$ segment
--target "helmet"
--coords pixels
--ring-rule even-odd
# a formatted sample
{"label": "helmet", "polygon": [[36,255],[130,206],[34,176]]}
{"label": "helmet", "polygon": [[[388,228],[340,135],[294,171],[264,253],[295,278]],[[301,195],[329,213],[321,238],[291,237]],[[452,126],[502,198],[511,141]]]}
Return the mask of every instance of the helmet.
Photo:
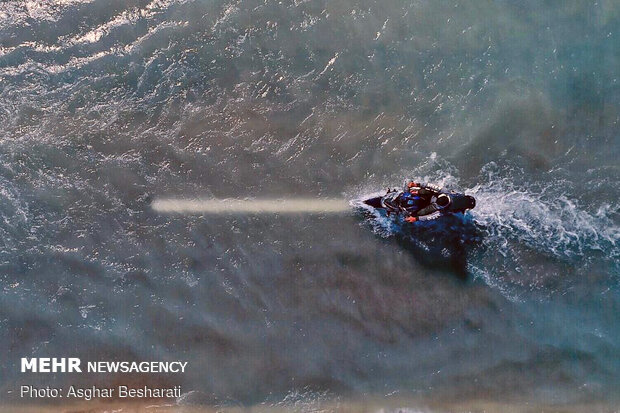
{"label": "helmet", "polygon": [[443,209],[444,208],[448,206],[451,202],[449,195],[445,194],[440,194],[438,197],[436,202],[439,207]]}

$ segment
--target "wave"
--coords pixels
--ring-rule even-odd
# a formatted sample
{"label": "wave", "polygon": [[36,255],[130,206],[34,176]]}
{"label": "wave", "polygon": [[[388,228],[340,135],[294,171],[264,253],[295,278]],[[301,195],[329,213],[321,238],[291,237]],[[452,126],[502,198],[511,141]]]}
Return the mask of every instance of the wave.
{"label": "wave", "polygon": [[476,197],[478,204],[472,213],[478,223],[484,226],[490,238],[495,239],[499,246],[506,246],[509,241],[515,241],[540,252],[544,252],[557,258],[586,259],[594,252],[604,253],[612,260],[618,259],[620,252],[617,245],[620,237],[620,229],[614,223],[611,216],[618,209],[618,205],[604,204],[600,206],[595,214],[588,213],[574,200],[562,192],[565,183],[552,181],[538,186],[534,189],[528,189],[521,185],[516,184],[510,176],[503,177],[499,175],[496,164],[492,163],[484,167],[489,173],[488,181],[470,188],[467,192]]}

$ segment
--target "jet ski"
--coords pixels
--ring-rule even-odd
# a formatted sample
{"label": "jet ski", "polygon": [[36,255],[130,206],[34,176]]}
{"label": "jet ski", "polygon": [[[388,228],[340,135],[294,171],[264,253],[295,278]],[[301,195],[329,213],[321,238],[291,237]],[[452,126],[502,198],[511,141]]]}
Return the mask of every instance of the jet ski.
{"label": "jet ski", "polygon": [[[394,215],[401,218],[416,217],[411,221],[426,221],[457,214],[463,214],[468,210],[473,209],[476,205],[476,201],[474,197],[453,191],[446,191],[435,186],[421,184],[428,188],[433,188],[427,190],[422,207],[412,210],[409,204],[408,189],[404,190],[388,189],[385,195],[368,198],[362,202],[380,212],[384,212],[388,216]],[[427,210],[429,213],[425,215],[418,215],[417,212]],[[432,208],[424,208],[432,204]]]}
{"label": "jet ski", "polygon": [[402,190],[388,188],[386,193],[359,200],[360,211],[374,230],[384,236],[394,236],[399,245],[411,253],[419,263],[434,270],[447,269],[451,271],[459,278],[464,280],[469,277],[467,258],[469,251],[481,242],[484,233],[474,220],[463,214],[476,206],[475,198],[465,194],[447,190],[431,184],[406,182]]}

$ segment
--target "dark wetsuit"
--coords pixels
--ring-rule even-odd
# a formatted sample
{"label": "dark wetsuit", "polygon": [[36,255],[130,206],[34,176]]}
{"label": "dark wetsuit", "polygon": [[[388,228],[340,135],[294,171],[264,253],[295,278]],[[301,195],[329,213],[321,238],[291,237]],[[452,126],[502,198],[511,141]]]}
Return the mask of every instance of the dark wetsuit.
{"label": "dark wetsuit", "polygon": [[[409,194],[413,197],[417,197],[419,200],[416,204],[418,208],[406,208],[409,215],[417,218],[417,220],[422,221],[435,219],[441,216],[441,207],[436,204],[437,196],[442,193],[442,189],[436,185],[424,183],[420,183],[413,187],[409,187],[406,183],[404,190],[405,194]],[[411,190],[415,190],[416,194],[411,194]]]}
{"label": "dark wetsuit", "polygon": [[411,193],[408,189],[400,195],[398,200],[401,207],[404,208],[408,215],[412,215],[423,208],[429,204],[429,200],[424,197],[418,193],[418,194]]}

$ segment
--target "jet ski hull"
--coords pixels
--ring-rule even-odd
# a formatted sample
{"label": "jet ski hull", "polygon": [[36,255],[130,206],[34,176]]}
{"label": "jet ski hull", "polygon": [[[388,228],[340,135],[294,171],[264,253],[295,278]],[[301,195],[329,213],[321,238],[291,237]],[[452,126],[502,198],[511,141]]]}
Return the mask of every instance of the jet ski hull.
{"label": "jet ski hull", "polygon": [[382,197],[374,197],[363,201],[365,204],[377,209],[382,208],[384,208],[381,201],[382,199]]}
{"label": "jet ski hull", "polygon": [[[398,205],[397,201],[399,193],[392,191],[383,196],[377,196],[364,200],[363,203],[375,209],[387,211],[388,215],[392,213],[398,214],[403,211]],[[473,209],[476,205],[476,201],[474,197],[459,193],[451,192],[445,194],[448,194],[451,200],[450,204],[443,212],[445,216],[456,213],[464,213],[468,210]]]}

